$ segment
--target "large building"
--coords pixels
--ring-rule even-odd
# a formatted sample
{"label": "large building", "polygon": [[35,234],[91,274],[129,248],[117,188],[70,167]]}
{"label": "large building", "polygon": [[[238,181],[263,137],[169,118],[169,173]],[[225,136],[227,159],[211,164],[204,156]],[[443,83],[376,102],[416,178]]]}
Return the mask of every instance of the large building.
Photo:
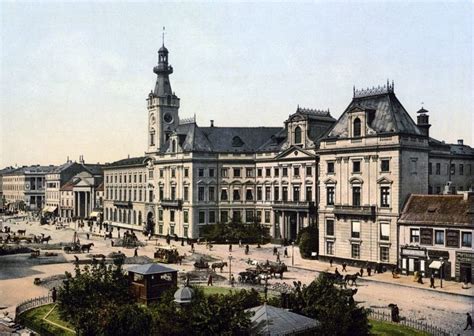
{"label": "large building", "polygon": [[45,175],[57,168],[53,165],[47,166],[33,165],[35,166],[25,166],[11,171],[4,174],[2,179],[4,196],[7,203],[12,210],[40,210],[43,208],[45,201]]}
{"label": "large building", "polygon": [[3,212],[6,208],[6,204],[7,204],[6,200],[4,196],[3,189],[4,189],[3,184],[3,176],[8,173],[10,173],[18,168],[11,167],[7,167],[0,170],[0,212]]}
{"label": "large building", "polygon": [[[218,127],[212,120],[208,127],[199,127],[193,118],[182,119],[179,115],[180,100],[171,88],[169,76],[174,70],[168,63],[168,50],[163,46],[158,52],[158,65],[153,69],[157,76],[156,85],[147,98],[148,139],[147,149],[144,156],[120,160],[104,168],[105,182],[105,220],[114,225],[137,230],[149,230],[158,235],[175,234],[181,237],[199,237],[201,227],[208,224],[236,221],[265,224],[274,238],[295,239],[301,228],[313,224],[319,227],[319,255],[324,258],[378,262],[393,264],[397,262],[397,219],[405,201],[411,193],[436,192],[436,186],[452,183],[450,188],[467,189],[472,187],[472,175],[473,153],[470,147],[462,144],[448,145],[429,137],[429,118],[426,110],[421,110],[416,124],[395,95],[393,83],[383,87],[366,90],[354,90],[352,101],[338,120],[334,119],[328,111],[299,108],[284,122],[283,127]],[[429,167],[442,160],[457,167],[457,180],[452,175],[430,175]]]}

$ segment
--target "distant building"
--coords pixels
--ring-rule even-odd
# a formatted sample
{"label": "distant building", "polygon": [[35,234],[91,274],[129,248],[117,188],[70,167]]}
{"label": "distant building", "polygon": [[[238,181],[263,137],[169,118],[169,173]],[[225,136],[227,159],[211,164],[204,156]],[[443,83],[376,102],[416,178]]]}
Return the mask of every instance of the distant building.
{"label": "distant building", "polygon": [[18,168],[11,167],[7,167],[5,168],[0,170],[0,212],[2,212],[5,210],[7,202],[4,196],[3,189],[3,175],[10,173]]}
{"label": "distant building", "polygon": [[53,165],[47,166],[33,165],[35,166],[25,166],[6,173],[3,176],[3,191],[5,199],[11,209],[16,210],[24,206],[26,210],[41,210],[45,202],[45,175],[57,168]]}
{"label": "distant building", "polygon": [[445,278],[454,278],[458,281],[465,281],[472,282],[474,269],[474,255],[472,241],[474,230],[474,193],[464,192],[458,195],[411,195],[408,199],[398,222],[400,252],[400,266],[404,274],[412,274],[417,271],[427,276],[433,271],[439,271],[440,261],[444,264]]}

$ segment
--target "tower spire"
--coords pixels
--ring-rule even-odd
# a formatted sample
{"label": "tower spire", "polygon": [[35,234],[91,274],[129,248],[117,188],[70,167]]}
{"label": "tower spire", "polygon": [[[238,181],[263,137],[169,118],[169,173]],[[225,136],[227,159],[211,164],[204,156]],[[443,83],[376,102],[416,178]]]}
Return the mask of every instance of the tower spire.
{"label": "tower spire", "polygon": [[164,48],[164,42],[165,30],[165,26],[163,26],[162,37],[162,45]]}

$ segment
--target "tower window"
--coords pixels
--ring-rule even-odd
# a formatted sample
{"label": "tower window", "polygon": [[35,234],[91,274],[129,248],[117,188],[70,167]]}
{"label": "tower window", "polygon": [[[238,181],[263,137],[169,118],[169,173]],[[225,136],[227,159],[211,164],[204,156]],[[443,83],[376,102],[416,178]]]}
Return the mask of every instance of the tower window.
{"label": "tower window", "polygon": [[298,125],[295,129],[294,134],[294,138],[295,144],[300,144],[302,142],[301,135],[301,129]]}
{"label": "tower window", "polygon": [[353,123],[353,135],[354,137],[358,137],[361,136],[361,122],[359,118],[356,118]]}
{"label": "tower window", "polygon": [[150,146],[154,146],[155,144],[155,133],[156,132],[152,131],[150,133]]}
{"label": "tower window", "polygon": [[167,105],[171,105],[171,97],[169,94],[167,97]]}

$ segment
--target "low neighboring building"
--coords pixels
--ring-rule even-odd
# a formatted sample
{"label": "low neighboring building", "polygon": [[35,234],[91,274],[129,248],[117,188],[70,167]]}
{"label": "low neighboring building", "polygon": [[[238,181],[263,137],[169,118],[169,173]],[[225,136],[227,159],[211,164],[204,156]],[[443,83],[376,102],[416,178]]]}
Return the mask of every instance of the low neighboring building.
{"label": "low neighboring building", "polygon": [[444,264],[443,268],[445,279],[454,278],[458,281],[465,281],[472,282],[472,275],[474,271],[474,253],[472,249],[472,237],[474,230],[474,201],[472,192],[465,192],[455,195],[410,195],[398,222],[400,254],[400,266],[403,274],[413,274],[416,270],[425,275],[429,275],[431,271],[439,268],[440,262]]}

